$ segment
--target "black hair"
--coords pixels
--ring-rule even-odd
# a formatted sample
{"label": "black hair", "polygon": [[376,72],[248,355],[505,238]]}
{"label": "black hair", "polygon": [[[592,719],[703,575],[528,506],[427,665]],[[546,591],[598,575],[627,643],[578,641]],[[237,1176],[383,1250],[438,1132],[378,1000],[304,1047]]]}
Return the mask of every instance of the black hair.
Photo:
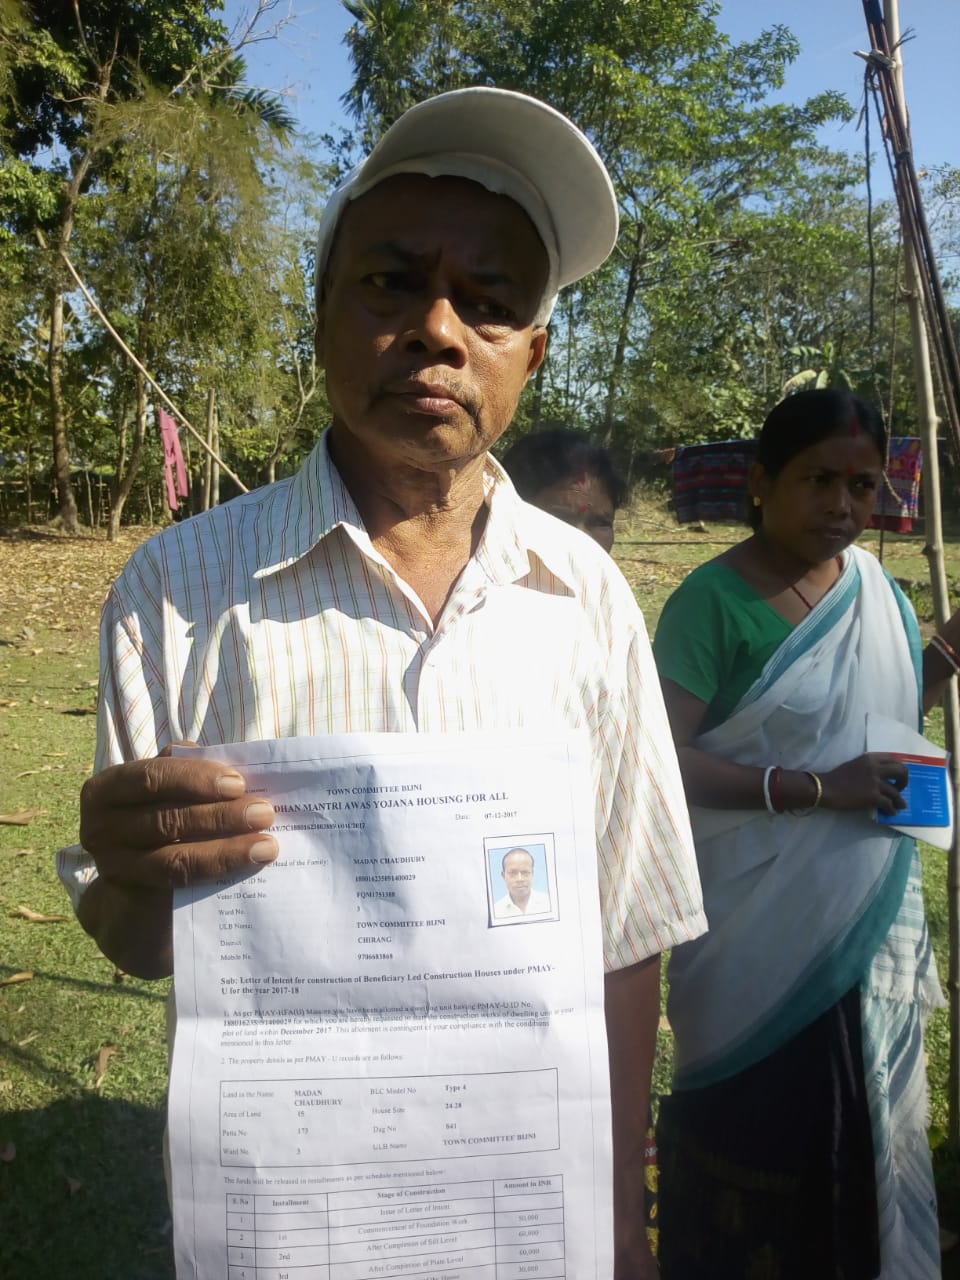
{"label": "black hair", "polygon": [[615,510],[622,505],[627,495],[627,485],[617,473],[608,450],[592,442],[583,432],[562,428],[552,428],[522,436],[504,455],[501,462],[522,498],[530,502],[544,489],[562,481],[587,473],[603,483]]}
{"label": "black hair", "polygon": [[521,847],[513,847],[504,854],[501,861],[501,871],[505,873],[505,866],[506,860],[514,854],[519,853],[525,854],[531,861],[532,867],[536,867],[536,858],[527,848]]}
{"label": "black hair", "polygon": [[[882,460],[886,459],[887,433],[879,409],[846,390],[834,389],[817,389],[797,392],[778,403],[767,416],[758,436],[755,460],[771,478],[776,477],[790,461],[800,453],[832,437],[863,432],[872,439]],[[748,515],[750,525],[755,529],[761,525],[761,510],[751,506]]]}

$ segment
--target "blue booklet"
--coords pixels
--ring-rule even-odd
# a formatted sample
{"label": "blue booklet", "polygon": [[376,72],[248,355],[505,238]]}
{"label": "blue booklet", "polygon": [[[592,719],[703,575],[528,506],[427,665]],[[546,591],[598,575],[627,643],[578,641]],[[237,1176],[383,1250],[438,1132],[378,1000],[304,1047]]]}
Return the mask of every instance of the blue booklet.
{"label": "blue booklet", "polygon": [[947,754],[942,748],[907,725],[869,711],[866,717],[866,750],[896,757],[907,764],[909,775],[908,785],[902,793],[909,807],[889,818],[876,813],[877,820],[892,829],[925,841],[947,851],[952,843],[954,812],[953,782]]}
{"label": "blue booklet", "polygon": [[907,764],[909,772],[908,783],[901,793],[907,807],[890,816],[878,813],[877,820],[882,823],[895,825],[899,827],[947,827],[951,825],[950,780],[945,762],[932,757],[916,756],[894,751],[896,756]]}

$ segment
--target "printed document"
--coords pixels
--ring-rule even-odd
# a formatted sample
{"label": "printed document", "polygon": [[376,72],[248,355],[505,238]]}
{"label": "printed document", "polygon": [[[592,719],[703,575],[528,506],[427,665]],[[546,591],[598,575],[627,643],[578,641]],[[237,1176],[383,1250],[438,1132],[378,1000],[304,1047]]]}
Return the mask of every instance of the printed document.
{"label": "printed document", "polygon": [[174,915],[176,1038],[171,1074],[170,1127],[177,1280],[388,1280],[405,1276],[433,1280],[609,1280],[612,1275],[612,1165],[593,793],[586,739],[513,732],[456,735],[360,734],[216,746],[201,753],[233,764],[277,810],[278,860],[257,873],[177,892]]}

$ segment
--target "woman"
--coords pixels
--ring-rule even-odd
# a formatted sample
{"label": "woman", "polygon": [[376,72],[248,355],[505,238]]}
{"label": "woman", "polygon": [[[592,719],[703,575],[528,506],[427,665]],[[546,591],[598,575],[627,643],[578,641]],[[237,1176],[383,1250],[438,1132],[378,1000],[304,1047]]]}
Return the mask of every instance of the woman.
{"label": "woman", "polygon": [[690,574],[666,604],[654,645],[691,811],[710,927],[707,937],[676,950],[671,958],[669,1012],[676,1045],[674,1093],[662,1102],[659,1133],[662,1280],[927,1280],[940,1275],[936,1209],[926,1137],[926,1091],[921,1026],[926,1011],[942,1002],[924,920],[915,842],[874,820],[901,810],[908,769],[894,757],[866,752],[866,713],[881,714],[915,730],[960,661],[960,614],[923,653],[912,608],[872,555],[852,545],[867,523],[882,474],[886,433],[876,411],[846,392],[812,390],[778,404],[764,423],[749,480],[753,535]]}
{"label": "woman", "polygon": [[626,497],[626,485],[616,474],[607,450],[590,442],[584,434],[576,431],[556,428],[530,434],[521,438],[505,454],[501,462],[522,498],[588,534],[609,553],[613,546],[615,513]]}

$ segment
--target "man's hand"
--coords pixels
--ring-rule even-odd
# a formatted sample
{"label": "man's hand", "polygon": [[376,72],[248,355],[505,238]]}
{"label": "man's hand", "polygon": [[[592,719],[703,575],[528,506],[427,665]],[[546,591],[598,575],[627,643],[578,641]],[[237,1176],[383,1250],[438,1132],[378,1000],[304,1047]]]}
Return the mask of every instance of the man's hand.
{"label": "man's hand", "polygon": [[659,954],[640,963],[605,975],[605,1009],[610,1067],[613,1153],[613,1195],[615,1255],[614,1280],[656,1280],[660,1273],[650,1250],[645,1229],[644,1148],[649,1116],[650,1087],[660,1006],[660,958]]}
{"label": "man's hand", "polygon": [[277,840],[262,833],[276,818],[272,806],[258,797],[247,797],[243,777],[232,767],[212,760],[171,756],[166,751],[158,758],[110,767],[86,782],[81,793],[81,844],[94,858],[99,876],[82,897],[78,914],[83,926],[95,936],[105,953],[126,971],[145,977],[160,977],[172,972],[172,892],[175,888],[256,869],[277,857]]}

